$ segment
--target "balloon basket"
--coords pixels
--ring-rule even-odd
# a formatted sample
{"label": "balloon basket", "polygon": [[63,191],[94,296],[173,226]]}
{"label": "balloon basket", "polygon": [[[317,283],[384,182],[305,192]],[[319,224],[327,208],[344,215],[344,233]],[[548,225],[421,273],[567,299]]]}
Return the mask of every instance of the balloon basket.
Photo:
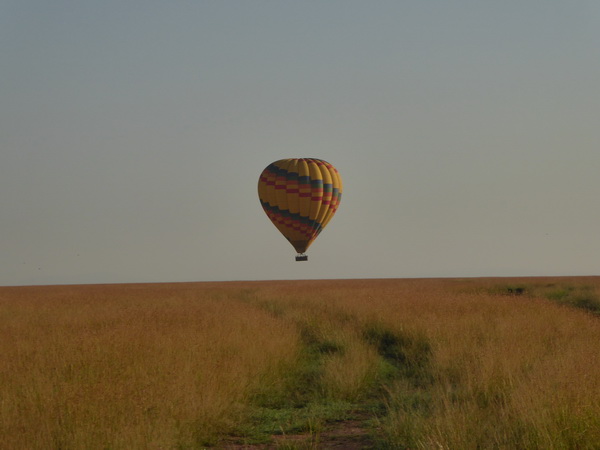
{"label": "balloon basket", "polygon": [[308,256],[304,254],[297,254],[295,258],[296,261],[306,261],[308,260]]}

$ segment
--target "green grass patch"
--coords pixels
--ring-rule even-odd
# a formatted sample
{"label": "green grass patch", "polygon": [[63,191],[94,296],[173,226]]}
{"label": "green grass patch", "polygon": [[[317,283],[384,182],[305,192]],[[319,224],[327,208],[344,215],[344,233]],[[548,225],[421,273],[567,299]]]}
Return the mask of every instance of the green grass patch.
{"label": "green grass patch", "polygon": [[254,406],[248,409],[245,419],[235,431],[234,435],[239,436],[238,441],[243,444],[258,444],[270,442],[273,435],[286,435],[315,432],[323,428],[326,423],[345,420],[353,418],[353,405],[346,402],[327,401],[310,403],[303,407],[297,408],[290,407],[284,408],[273,408]]}
{"label": "green grass patch", "polygon": [[495,286],[487,290],[489,294],[496,295],[530,295],[532,291],[532,287],[524,284],[509,284],[507,285],[503,285]]}
{"label": "green grass patch", "polygon": [[[323,317],[308,319],[294,315],[293,306],[283,305],[275,300],[264,299],[253,304],[284,320],[289,320],[291,325],[297,328],[301,345],[293,362],[286,367],[281,367],[277,375],[267,374],[250,396],[245,416],[233,434],[239,442],[246,444],[271,442],[273,436],[304,433],[310,434],[332,423],[350,419],[357,415],[380,425],[392,411],[409,410],[423,413],[429,409],[430,399],[426,391],[433,379],[430,369],[431,346],[423,335],[395,330],[380,322],[362,323],[355,318],[327,310]],[[332,359],[345,355],[347,342],[344,333],[356,334],[362,342],[375,349],[379,357],[375,363],[376,367],[364,382],[361,395],[354,398],[342,398],[327,388],[324,378],[326,363]]]}
{"label": "green grass patch", "polygon": [[245,444],[269,443],[274,435],[281,435],[318,432],[326,423],[344,420],[352,418],[352,411],[356,410],[356,405],[348,402],[327,398],[321,380],[323,373],[323,361],[327,356],[343,351],[343,346],[336,342],[322,338],[315,325],[301,323],[296,325],[300,330],[301,347],[293,364],[282,368],[276,377],[266,377],[251,395],[244,419],[233,433],[239,442]]}
{"label": "green grass patch", "polygon": [[553,286],[549,286],[545,286],[536,288],[544,297],[561,304],[571,306],[588,311],[596,315],[600,315],[600,297],[593,287],[585,285],[581,285]]}
{"label": "green grass patch", "polygon": [[489,289],[489,294],[500,295],[526,295],[536,297],[541,297],[565,305],[585,310],[594,314],[600,315],[600,297],[592,286],[582,285],[563,285],[552,283],[551,284],[537,285],[516,284],[495,286]]}
{"label": "green grass patch", "polygon": [[431,353],[431,348],[427,339],[422,335],[393,331],[380,323],[371,323],[363,331],[364,339],[376,348],[384,363],[381,367],[382,380],[388,380],[396,378],[408,379],[415,387],[427,386],[433,381],[429,368]]}

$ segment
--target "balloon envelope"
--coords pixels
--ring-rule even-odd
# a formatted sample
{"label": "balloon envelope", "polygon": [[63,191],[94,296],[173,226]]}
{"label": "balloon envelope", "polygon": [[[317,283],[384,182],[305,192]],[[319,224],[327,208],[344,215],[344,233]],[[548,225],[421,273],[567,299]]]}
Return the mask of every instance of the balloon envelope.
{"label": "balloon envelope", "polygon": [[258,184],[258,193],[261,204],[265,212],[272,222],[299,253],[304,253],[329,222],[337,210],[342,196],[342,181],[337,169],[327,162],[319,159],[311,158],[290,158],[276,161],[265,168],[260,176]]}

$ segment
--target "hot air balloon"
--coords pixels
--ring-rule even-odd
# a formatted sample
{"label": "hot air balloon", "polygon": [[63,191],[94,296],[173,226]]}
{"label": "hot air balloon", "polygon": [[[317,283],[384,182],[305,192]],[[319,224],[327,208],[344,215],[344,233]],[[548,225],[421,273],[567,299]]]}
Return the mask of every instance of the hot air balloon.
{"label": "hot air balloon", "polygon": [[296,261],[307,261],[306,251],[329,222],[337,210],[342,196],[342,180],[336,168],[326,161],[313,158],[289,158],[279,160],[266,167],[261,174],[258,183],[258,193],[261,204],[266,214],[272,222],[297,251]]}

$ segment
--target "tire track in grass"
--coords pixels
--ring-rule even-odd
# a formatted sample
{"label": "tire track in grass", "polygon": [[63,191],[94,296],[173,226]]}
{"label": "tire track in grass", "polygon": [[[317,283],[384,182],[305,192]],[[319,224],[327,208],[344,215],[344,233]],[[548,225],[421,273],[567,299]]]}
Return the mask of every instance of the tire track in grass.
{"label": "tire track in grass", "polygon": [[[434,382],[429,369],[431,348],[425,337],[392,329],[382,322],[364,322],[346,312],[328,309],[312,310],[306,315],[307,305],[267,299],[245,291],[239,298],[269,312],[274,316],[287,321],[298,330],[301,347],[294,365],[283,372],[278,385],[261,385],[249,399],[246,419],[231,436],[222,441],[222,448],[340,448],[353,449],[387,447],[379,426],[391,409],[398,406],[392,397],[398,384],[405,386],[401,408],[405,410],[415,410],[421,413],[428,411],[430,402],[423,392]],[[352,401],[335,397],[327,393],[323,380],[326,361],[347,351],[344,341],[327,335],[326,326],[358,335],[363,343],[376,351],[378,358],[373,378],[366,383],[361,393]]]}

